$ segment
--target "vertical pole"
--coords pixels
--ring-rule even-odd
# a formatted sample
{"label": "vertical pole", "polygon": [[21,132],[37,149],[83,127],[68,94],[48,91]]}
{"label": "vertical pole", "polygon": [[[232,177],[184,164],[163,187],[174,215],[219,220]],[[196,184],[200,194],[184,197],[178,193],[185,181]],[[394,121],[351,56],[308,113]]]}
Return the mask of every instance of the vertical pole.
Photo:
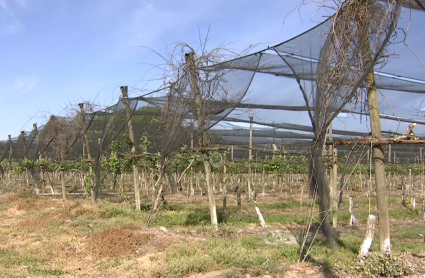
{"label": "vertical pole", "polygon": [[422,147],[420,147],[420,155],[419,162],[422,163],[423,159],[422,151]]}
{"label": "vertical pole", "polygon": [[60,177],[61,181],[62,197],[65,202],[67,199],[66,189],[65,180],[65,171],[63,170],[61,170]]}
{"label": "vertical pole", "polygon": [[250,126],[249,139],[249,159],[251,162],[252,158],[252,143],[253,127],[253,118],[251,115],[249,118],[250,122]]}
{"label": "vertical pole", "polygon": [[247,194],[248,200],[251,200],[251,191],[252,173],[251,165],[252,159],[252,144],[253,126],[253,117],[251,116],[249,117],[250,121],[250,125],[249,140],[249,157],[248,182],[248,190]]}
{"label": "vertical pole", "polygon": [[275,157],[276,150],[277,148],[275,142],[276,133],[276,129],[277,128],[273,127],[273,133],[274,131],[273,140],[273,147],[272,145],[273,153],[273,160]]}
{"label": "vertical pole", "polygon": [[86,142],[82,142],[82,158],[85,158],[86,157],[86,153],[85,148],[86,150],[85,143]]}
{"label": "vertical pole", "polygon": [[[100,177],[100,173],[96,173],[97,178],[93,179],[93,172],[92,158],[90,148],[88,133],[88,128],[85,117],[84,103],[79,103],[78,105],[80,109],[82,123],[84,130],[83,154],[83,159],[87,157],[88,162],[89,166],[89,177],[92,181],[92,185],[90,189],[90,194],[93,202],[95,202],[97,198],[97,194],[95,188],[98,184]],[[84,185],[84,189],[86,193],[87,195],[88,193],[86,188]],[[83,180],[84,182],[84,177]]]}
{"label": "vertical pole", "polygon": [[92,158],[91,155],[89,141],[86,123],[85,118],[84,103],[79,103],[78,106],[80,107],[80,111],[84,128],[84,134],[83,153],[83,157],[85,157],[84,151],[84,147],[86,149],[87,157],[87,158],[90,162]]}
{"label": "vertical pole", "polygon": [[227,203],[227,170],[226,161],[226,157],[224,157],[223,172],[223,214],[226,215]]}
{"label": "vertical pole", "polygon": [[[21,131],[21,138],[23,145],[23,159],[26,159],[27,156],[26,151],[27,153],[26,140],[25,135],[25,131]],[[28,187],[29,185],[29,178],[28,169],[25,169],[25,180]]]}
{"label": "vertical pole", "polygon": [[234,160],[234,149],[232,144],[231,149],[231,159],[233,163]]}
{"label": "vertical pole", "polygon": [[[375,174],[375,179],[377,200],[378,218],[379,219],[378,228],[381,254],[391,254],[391,249],[388,208],[387,195],[387,190],[385,184],[385,173],[384,154],[381,145],[374,145],[372,148],[373,159]],[[372,52],[369,37],[367,37],[363,40],[362,51],[362,57],[363,63],[366,67],[370,67],[370,71],[365,80],[367,91],[372,137],[380,139],[382,138],[379,102],[378,95],[373,68]]]}
{"label": "vertical pole", "polygon": [[391,153],[392,146],[390,143],[388,146],[388,164],[391,164],[391,156],[392,158]]}
{"label": "vertical pole", "polygon": [[[122,100],[124,104],[126,110],[127,118],[127,124],[129,132],[129,137],[131,141],[133,144],[131,151],[133,155],[137,154],[136,144],[134,136],[133,126],[131,120],[132,112],[129,105],[128,98],[128,87],[126,86],[121,86]],[[133,164],[133,181],[134,185],[135,201],[135,209],[137,210],[141,210],[140,193],[140,189],[138,181],[138,170],[137,166]]]}
{"label": "vertical pole", "polygon": [[353,226],[355,224],[356,220],[355,216],[354,215],[354,207],[353,196],[350,196],[349,199],[349,204],[350,220],[350,226]]}
{"label": "vertical pole", "polygon": [[339,193],[337,187],[338,181],[337,183],[338,178],[337,163],[337,149],[333,147],[332,166],[332,184],[331,184],[333,195],[331,195],[333,200],[332,205],[332,219],[333,227],[336,228],[337,226],[338,203],[338,197]]}
{"label": "vertical pole", "polygon": [[331,159],[331,167],[329,176],[330,184],[331,209],[332,220],[332,224],[335,229],[337,226],[337,204],[338,206],[337,199],[337,166],[336,162],[337,158],[337,151],[334,147],[333,142],[333,138],[332,123],[331,121],[329,128],[329,139],[332,143],[329,148],[328,153]]}
{"label": "vertical pole", "polygon": [[[36,153],[35,155],[38,160],[42,159],[43,154],[40,152],[39,147],[40,147],[39,143],[40,143],[39,139],[37,123],[33,123],[33,128],[35,132],[35,137],[37,146],[36,149],[40,153]],[[44,183],[45,183],[44,178],[44,172],[45,170],[42,166],[40,170],[41,180],[41,193],[45,194],[45,190]]]}
{"label": "vertical pole", "polygon": [[[36,151],[39,147],[39,139],[38,130],[37,123],[33,123],[33,127],[35,134],[36,145],[37,143]],[[35,155],[38,159],[42,159],[42,153],[36,153]]]}
{"label": "vertical pole", "polygon": [[366,257],[372,244],[373,239],[374,235],[374,232],[376,225],[377,220],[375,215],[369,215],[368,217],[367,224],[366,237],[361,247],[361,249],[359,255],[361,257]]}
{"label": "vertical pole", "polygon": [[21,131],[21,138],[23,145],[23,158],[26,158],[26,145],[25,132],[23,131]]}
{"label": "vertical pole", "polygon": [[194,126],[192,122],[191,127],[191,138],[190,145],[192,150],[194,147],[194,139],[193,141],[194,134],[194,130],[193,132]]}
{"label": "vertical pole", "polygon": [[13,151],[12,142],[11,135],[8,135],[9,147],[9,163],[11,167],[12,164],[13,155]]}

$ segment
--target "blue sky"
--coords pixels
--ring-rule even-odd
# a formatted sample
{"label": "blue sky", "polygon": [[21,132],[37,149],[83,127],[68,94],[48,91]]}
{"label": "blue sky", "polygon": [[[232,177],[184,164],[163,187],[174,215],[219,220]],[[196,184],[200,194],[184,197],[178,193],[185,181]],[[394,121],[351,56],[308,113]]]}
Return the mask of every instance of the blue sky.
{"label": "blue sky", "polygon": [[231,49],[243,49],[252,44],[258,44],[257,50],[284,41],[313,26],[324,19],[318,15],[314,16],[317,7],[313,5],[303,7],[300,14],[296,11],[284,20],[293,7],[295,0],[270,0],[266,1],[242,0],[229,1],[221,0],[198,1],[190,0],[169,1],[97,0],[0,0],[0,51],[1,55],[0,78],[0,140],[6,140],[9,133],[16,137],[21,130],[30,130],[35,122],[41,125],[49,114],[58,114],[69,104],[89,100],[101,105],[108,105],[116,101],[120,95],[119,86],[129,85],[131,97],[141,93],[139,89],[150,91],[156,89],[157,83],[148,81],[157,76],[158,72],[150,71],[152,64],[160,64],[162,59],[140,45],[154,49],[160,53],[165,53],[167,45],[179,42],[185,42],[195,47],[199,46],[199,29],[203,38],[210,26],[208,47],[212,48],[222,44],[228,44]]}

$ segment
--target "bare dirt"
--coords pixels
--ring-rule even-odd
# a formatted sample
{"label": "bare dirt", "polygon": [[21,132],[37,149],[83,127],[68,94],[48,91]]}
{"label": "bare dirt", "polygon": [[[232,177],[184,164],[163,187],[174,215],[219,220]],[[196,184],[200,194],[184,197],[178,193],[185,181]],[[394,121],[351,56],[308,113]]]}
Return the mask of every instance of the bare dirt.
{"label": "bare dirt", "polygon": [[[61,277],[160,277],[163,273],[163,267],[160,262],[164,259],[164,250],[175,244],[204,240],[208,237],[236,238],[242,235],[266,235],[269,231],[299,229],[299,224],[292,227],[277,225],[263,229],[259,227],[244,228],[228,230],[224,229],[214,234],[195,228],[180,228],[168,229],[161,227],[150,228],[139,225],[127,224],[114,227],[104,227],[95,225],[104,225],[93,220],[93,226],[79,223],[76,219],[81,216],[89,217],[95,213],[98,206],[82,200],[62,202],[61,200],[23,197],[17,194],[0,195],[0,204],[7,204],[7,209],[0,210],[0,250],[13,250],[25,257],[36,257],[43,261],[44,265],[54,269],[59,269],[65,272]],[[284,275],[270,276],[266,275],[260,276],[265,278],[272,277],[318,277],[322,278],[336,276],[343,277],[347,276],[337,270],[305,263],[288,265]],[[216,269],[212,272],[189,275],[189,277],[200,278],[220,277],[230,273],[236,277],[257,277],[254,272],[248,269]],[[425,277],[425,254],[412,254],[409,259],[415,267],[416,274],[410,277]],[[11,265],[9,273],[24,273],[28,266],[24,265]],[[416,239],[413,244],[425,244]],[[43,277],[47,275],[31,275],[31,277]],[[0,266],[0,272],[7,269]]]}

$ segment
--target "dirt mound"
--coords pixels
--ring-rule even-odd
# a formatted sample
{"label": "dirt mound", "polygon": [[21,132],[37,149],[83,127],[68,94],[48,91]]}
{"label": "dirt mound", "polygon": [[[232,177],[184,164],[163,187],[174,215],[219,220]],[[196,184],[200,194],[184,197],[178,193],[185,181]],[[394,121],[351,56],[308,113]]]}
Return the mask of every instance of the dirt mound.
{"label": "dirt mound", "polygon": [[9,203],[11,203],[11,207],[15,207],[17,210],[30,211],[47,209],[52,208],[56,208],[60,202],[60,201],[56,200],[52,200],[46,199],[18,197],[19,198],[14,198],[12,202]]}
{"label": "dirt mound", "polygon": [[140,255],[147,252],[152,243],[156,238],[155,234],[146,233],[139,227],[132,225],[128,225],[126,226],[116,227],[104,230],[100,232],[92,234],[87,240],[87,244],[92,256],[98,259],[109,257],[115,257],[138,254]]}
{"label": "dirt mound", "polygon": [[313,266],[306,263],[298,263],[300,264],[296,264],[289,266],[289,268],[285,273],[285,277],[294,278],[302,277],[306,278],[311,277],[320,277],[318,278],[334,277],[332,273],[326,273],[329,272],[322,268],[317,266]]}

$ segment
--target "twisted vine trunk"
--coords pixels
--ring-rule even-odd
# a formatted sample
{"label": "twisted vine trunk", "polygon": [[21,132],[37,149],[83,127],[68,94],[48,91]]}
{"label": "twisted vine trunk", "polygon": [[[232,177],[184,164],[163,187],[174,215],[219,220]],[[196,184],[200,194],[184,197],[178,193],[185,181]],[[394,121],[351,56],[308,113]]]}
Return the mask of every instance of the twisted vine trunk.
{"label": "twisted vine trunk", "polygon": [[325,168],[323,154],[324,148],[324,144],[323,136],[319,136],[317,140],[314,143],[311,149],[310,174],[310,189],[312,193],[317,193],[319,203],[319,207],[320,211],[319,213],[321,225],[320,225],[322,233],[325,235],[327,243],[332,248],[335,244],[335,235],[334,230],[328,220],[331,202],[329,185],[328,180],[325,174],[326,173]]}
{"label": "twisted vine trunk", "polygon": [[[198,77],[196,71],[194,56],[195,54],[192,50],[192,52],[186,54],[186,61],[187,67],[189,71],[191,79],[191,88],[194,96],[195,102],[195,108],[198,122],[198,126],[201,136],[200,143],[201,149],[206,147],[207,143],[207,135],[205,132],[205,123],[204,104],[198,84]],[[214,193],[213,189],[212,178],[212,169],[208,153],[204,150],[203,156],[203,160],[205,172],[209,203],[210,211],[211,223],[214,229],[218,230],[218,224],[216,206]]]}

